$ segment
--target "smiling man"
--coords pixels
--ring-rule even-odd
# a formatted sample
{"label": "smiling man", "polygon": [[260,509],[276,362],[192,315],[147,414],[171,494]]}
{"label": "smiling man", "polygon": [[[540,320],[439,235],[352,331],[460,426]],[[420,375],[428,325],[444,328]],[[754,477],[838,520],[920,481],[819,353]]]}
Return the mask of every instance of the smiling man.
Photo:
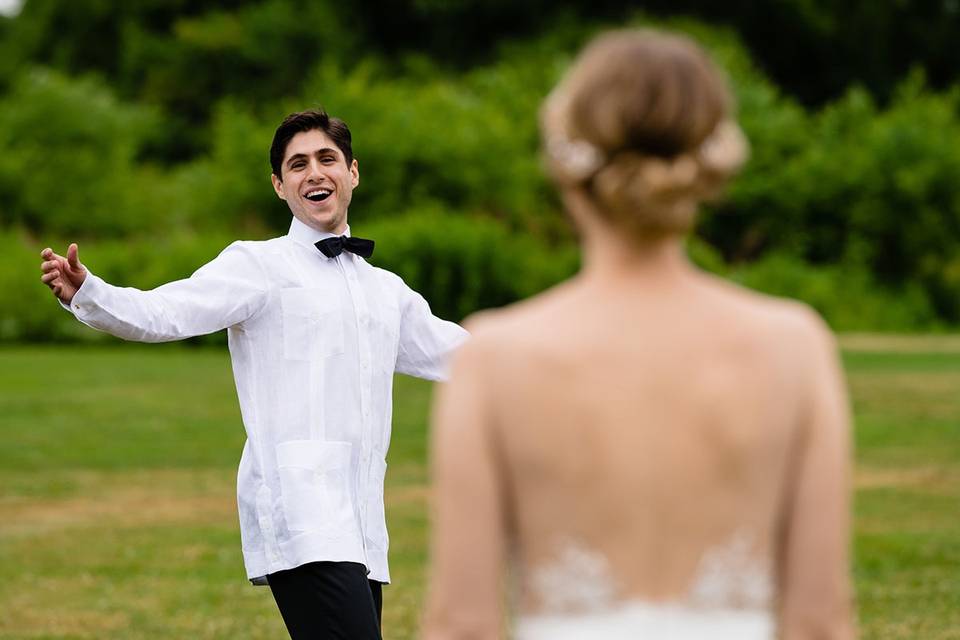
{"label": "smiling man", "polygon": [[[342,234],[346,228],[348,208],[352,198],[352,192],[359,182],[358,162],[352,157],[350,133],[345,124],[338,119],[308,112],[289,116],[277,131],[270,156],[273,172],[271,179],[277,195],[287,202],[294,217],[310,227],[335,234]],[[301,131],[300,126],[308,126],[314,121],[321,127]]]}
{"label": "smiling man", "polygon": [[393,374],[398,372],[432,380],[443,379],[448,356],[467,336],[461,327],[433,316],[425,300],[394,274],[367,264],[375,242],[351,236],[347,220],[353,190],[359,183],[358,162],[353,158],[350,131],[344,122],[316,110],[289,115],[277,129],[270,151],[273,189],[293,213],[288,235],[260,242],[237,241],[187,279],[168,283],[148,291],[113,286],[92,274],[79,261],[77,244],[71,244],[64,258],[48,248],[42,252],[42,280],[82,323],[132,341],[165,342],[226,329],[246,437],[238,475],[238,502],[243,553],[248,577],[253,583],[269,585],[293,640],[321,638],[380,639],[381,585],[389,582],[383,486],[391,428]]}

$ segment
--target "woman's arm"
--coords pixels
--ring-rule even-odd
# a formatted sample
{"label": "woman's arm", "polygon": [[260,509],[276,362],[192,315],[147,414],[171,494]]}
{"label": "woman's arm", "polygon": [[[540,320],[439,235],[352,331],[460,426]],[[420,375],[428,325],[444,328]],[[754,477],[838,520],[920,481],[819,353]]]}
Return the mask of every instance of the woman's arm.
{"label": "woman's arm", "polygon": [[846,390],[833,336],[818,317],[809,322],[808,366],[804,368],[806,396],[793,459],[789,493],[787,498],[780,559],[780,633],[784,640],[837,640],[855,637],[852,597],[849,575],[850,497],[850,420]]}
{"label": "woman's arm", "polygon": [[482,344],[470,340],[454,357],[450,382],[439,387],[432,418],[432,440],[433,508],[430,582],[422,637],[428,640],[485,640],[499,638],[503,630],[502,589],[505,537],[504,475],[497,445],[492,415],[492,400],[487,396],[488,381]]}

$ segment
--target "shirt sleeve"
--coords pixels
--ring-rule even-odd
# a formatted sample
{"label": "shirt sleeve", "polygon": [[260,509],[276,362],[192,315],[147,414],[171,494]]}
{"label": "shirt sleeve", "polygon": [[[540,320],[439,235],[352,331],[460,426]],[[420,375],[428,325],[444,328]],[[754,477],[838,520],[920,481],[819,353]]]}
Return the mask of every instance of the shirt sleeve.
{"label": "shirt sleeve", "polygon": [[424,298],[401,282],[402,289],[401,302],[401,314],[398,357],[396,368],[397,372],[434,381],[446,380],[448,363],[453,351],[465,341],[468,335],[464,329],[455,323],[443,320],[433,315],[428,304]]}
{"label": "shirt sleeve", "polygon": [[168,283],[148,291],[112,286],[90,272],[74,296],[68,308],[78,320],[91,327],[127,340],[146,342],[166,342],[214,332],[246,321],[258,313],[267,300],[266,279],[256,257],[243,242],[235,242],[226,248],[219,256],[196,271],[191,277]]}

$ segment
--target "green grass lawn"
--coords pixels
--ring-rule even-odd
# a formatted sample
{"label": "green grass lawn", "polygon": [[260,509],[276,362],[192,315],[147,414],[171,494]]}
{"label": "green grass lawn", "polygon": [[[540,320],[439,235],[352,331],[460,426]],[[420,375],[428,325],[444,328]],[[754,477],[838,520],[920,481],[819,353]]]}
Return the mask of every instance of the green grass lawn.
{"label": "green grass lawn", "polygon": [[[112,347],[14,348],[0,351],[0,639],[258,639],[287,637],[268,590],[247,585],[241,559],[233,482],[244,439],[226,350],[124,345]],[[842,341],[856,415],[855,575],[862,636],[869,639],[918,638],[936,640],[960,636],[960,342],[941,338],[893,338],[854,336]],[[430,388],[426,383],[398,376],[387,499],[394,584],[385,590],[384,629],[387,640],[413,638],[423,592],[427,531],[426,509],[425,424]]]}

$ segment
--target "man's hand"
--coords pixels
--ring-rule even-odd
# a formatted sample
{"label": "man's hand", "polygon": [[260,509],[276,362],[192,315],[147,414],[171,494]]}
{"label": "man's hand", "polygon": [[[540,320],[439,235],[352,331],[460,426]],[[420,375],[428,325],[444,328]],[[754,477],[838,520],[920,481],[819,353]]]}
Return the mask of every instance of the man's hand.
{"label": "man's hand", "polygon": [[46,248],[40,253],[43,260],[41,267],[43,274],[41,279],[63,303],[68,304],[72,301],[73,297],[86,278],[88,272],[79,261],[77,244],[73,243],[68,246],[66,258],[55,253],[50,248]]}

